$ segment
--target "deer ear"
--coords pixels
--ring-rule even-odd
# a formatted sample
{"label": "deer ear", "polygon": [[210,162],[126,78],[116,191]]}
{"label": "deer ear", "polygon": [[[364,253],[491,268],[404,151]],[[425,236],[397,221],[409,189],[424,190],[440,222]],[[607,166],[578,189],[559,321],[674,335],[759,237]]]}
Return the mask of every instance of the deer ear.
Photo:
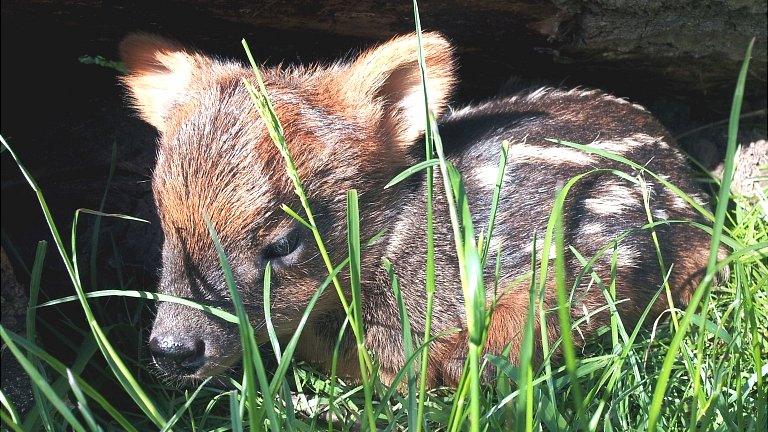
{"label": "deer ear", "polygon": [[[409,146],[424,132],[426,119],[421,74],[418,59],[418,41],[416,35],[405,35],[393,39],[364,53],[352,63],[343,78],[346,98],[352,99],[353,105],[363,106],[372,104],[377,107],[390,131],[400,145]],[[430,32],[422,35],[423,53],[426,65],[426,78],[430,109],[437,117],[444,112],[455,84],[453,50],[449,42],[439,33]]]}
{"label": "deer ear", "polygon": [[205,57],[188,50],[176,42],[154,35],[142,33],[135,33],[127,36],[120,44],[119,51],[128,73],[121,80],[127,88],[135,107],[143,119],[162,132],[173,109],[184,102],[196,72],[209,60]]}

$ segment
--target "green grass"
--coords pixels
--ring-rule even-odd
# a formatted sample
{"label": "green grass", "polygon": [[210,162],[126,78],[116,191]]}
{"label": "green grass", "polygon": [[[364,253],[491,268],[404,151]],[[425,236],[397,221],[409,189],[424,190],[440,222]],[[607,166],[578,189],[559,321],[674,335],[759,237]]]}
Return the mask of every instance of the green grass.
{"label": "green grass", "polygon": [[[731,194],[729,187],[750,46],[736,87],[731,115],[724,181],[717,188],[715,213],[703,208],[673,185],[619,156],[573,142],[556,142],[626,164],[638,172],[636,178],[619,171],[593,170],[570,180],[557,195],[543,239],[542,255],[531,258],[529,307],[521,347],[520,364],[511,364],[504,356],[482,355],[489,318],[481,269],[493,256],[488,249],[496,212],[492,211],[488,233],[475,233],[460,174],[445,158],[437,124],[429,112],[425,146],[429,159],[392,180],[393,184],[420,170],[426,171],[428,204],[433,200],[433,181],[442,181],[447,195],[467,314],[469,357],[458,389],[425,389],[429,344],[436,336],[428,329],[422,341],[411,331],[394,271],[398,262],[384,262],[399,306],[404,340],[410,341],[400,387],[387,387],[378,378],[375,356],[365,350],[360,296],[361,258],[372,239],[360,238],[357,191],[347,192],[348,257],[337,264],[330,259],[256,63],[244,44],[254,70],[254,81],[244,83],[265,121],[301,202],[302,210],[282,208],[311,231],[329,273],[307,306],[295,336],[283,347],[274,336],[269,310],[271,270],[267,267],[264,279],[265,315],[277,366],[268,369],[235,286],[228,259],[210,222],[208,226],[235,305],[235,314],[185,299],[151,293],[143,287],[133,286],[94,290],[101,286],[94,276],[91,292],[84,288],[78,266],[76,237],[78,214],[92,213],[97,223],[104,217],[118,217],[129,223],[141,223],[133,217],[78,210],[67,249],[42,192],[4,139],[2,144],[20,168],[37,197],[76,295],[36,305],[47,244],[41,242],[31,271],[30,302],[26,338],[0,328],[3,345],[17,358],[34,383],[35,406],[24,419],[5,394],[0,394],[3,427],[12,430],[190,430],[194,431],[225,430],[317,431],[322,430],[411,430],[415,431],[556,430],[766,430],[768,359],[768,215],[758,201]],[[649,175],[693,205],[713,226],[698,226],[712,235],[712,251],[706,276],[687,310],[672,310],[651,326],[626,326],[616,312],[616,279],[600,280],[591,265],[600,257],[579,257],[584,265],[582,274],[602,290],[613,318],[604,330],[606,343],[590,345],[587,352],[575,352],[569,310],[571,291],[564,276],[563,204],[571,186],[597,171],[611,173],[641,184]],[[177,389],[153,378],[138,350],[117,349],[110,336],[115,330],[98,322],[104,297],[170,301],[195,307],[238,325],[244,349],[243,376],[233,377],[227,385],[206,381],[191,389]],[[292,358],[299,336],[319,296],[332,284],[339,295],[357,346],[361,383],[346,383],[335,376],[337,355],[330,376]],[[44,350],[37,339],[36,311],[41,307],[54,308],[77,300],[89,325],[80,338],[59,333],[80,354],[72,365],[65,365]],[[557,316],[564,336],[550,345],[544,331],[540,340],[545,360],[540,366],[532,363],[535,323],[543,323],[549,313]],[[427,213],[426,308],[430,318],[435,285],[434,221],[430,205]],[[540,305],[547,275],[555,275],[558,309],[546,312]],[[496,385],[481,385],[479,375],[489,364],[497,367]],[[615,263],[620,236],[601,250]],[[562,344],[565,364],[550,363],[548,354]],[[500,180],[489,199],[494,210],[502,192]],[[727,267],[729,278],[715,287],[714,274]],[[349,269],[351,287],[343,287],[337,273]],[[722,242],[731,254],[718,263],[716,252]],[[499,166],[515,155],[505,144]],[[137,325],[128,328],[136,341],[142,339]],[[649,217],[648,225],[636,228],[651,231],[658,224]],[[550,244],[555,246],[555,260],[549,261]],[[417,31],[420,35],[418,11],[414,2]],[[424,77],[424,58],[420,50],[420,67]],[[97,228],[91,245],[99,244]],[[667,283],[656,294],[664,296]]]}

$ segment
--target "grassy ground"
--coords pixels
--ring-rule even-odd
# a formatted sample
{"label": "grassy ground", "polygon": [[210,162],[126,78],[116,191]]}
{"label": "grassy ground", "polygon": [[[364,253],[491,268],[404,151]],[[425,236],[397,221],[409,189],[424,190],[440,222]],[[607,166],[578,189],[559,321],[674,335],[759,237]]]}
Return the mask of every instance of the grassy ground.
{"label": "grassy ground", "polygon": [[[483,282],[477,269],[494,256],[488,253],[488,237],[473,232],[469,209],[461,206],[461,177],[443,157],[441,141],[433,119],[428,126],[426,147],[435,160],[419,167],[426,170],[428,181],[445,181],[468,315],[470,357],[459,389],[424,390],[422,370],[428,348],[405,328],[404,339],[414,341],[399,390],[383,385],[377,378],[375,359],[362,348],[358,359],[364,373],[360,384],[345,383],[291,359],[297,339],[281,347],[273,337],[270,350],[258,350],[215,231],[210,227],[235,303],[235,314],[209,308],[209,312],[239,325],[244,348],[242,375],[223,383],[207,382],[183,391],[153,378],[141,349],[116,348],[112,327],[102,327],[101,298],[131,297],[180,302],[199,308],[194,302],[138,290],[133,286],[87,293],[84,286],[101,286],[98,281],[82,281],[76,241],[77,214],[68,245],[48,211],[42,192],[16,158],[39,201],[54,238],[54,246],[64,263],[77,295],[45,304],[52,309],[67,301],[79,302],[89,324],[75,362],[65,366],[36,344],[36,307],[29,308],[25,338],[0,328],[3,345],[16,357],[34,382],[35,407],[21,418],[12,401],[2,396],[2,427],[13,430],[266,430],[549,430],[766,430],[768,361],[768,196],[750,198],[731,195],[729,186],[747,61],[735,91],[724,180],[711,182],[716,195],[716,212],[700,209],[711,222],[713,250],[707,275],[686,311],[672,309],[663,318],[643,326],[625,327],[617,314],[603,331],[605,341],[577,354],[571,342],[573,324],[567,311],[569,287],[564,284],[561,232],[562,201],[576,178],[565,186],[556,200],[543,242],[555,245],[556,258],[538,257],[532,263],[531,301],[519,365],[510,364],[504,357],[481,356],[487,321]],[[328,288],[343,289],[335,275],[344,267],[350,269],[352,297],[344,302],[359,348],[363,346],[359,288],[359,258],[367,239],[360,239],[356,192],[347,193],[349,258],[340,264],[329,260],[271,105],[254,64],[256,80],[245,83],[268,126],[304,206],[295,216],[312,231],[330,275],[317,294]],[[531,365],[534,323],[546,313],[559,314],[565,364],[545,362],[538,368]],[[561,307],[554,311],[542,311],[537,302],[547,272],[555,273]],[[30,305],[35,307],[47,245],[41,241],[31,273]],[[479,373],[489,362],[498,368],[498,378],[493,386],[480,386]],[[120,333],[132,332],[134,341],[142,339],[138,311]],[[612,310],[615,281],[594,281],[604,292]],[[718,262],[716,251],[719,244],[725,244],[731,255]],[[726,268],[729,276],[715,287],[714,276]],[[637,183],[654,175],[640,170]],[[427,266],[432,281],[427,290],[434,289],[434,268]],[[93,212],[97,218],[126,216]],[[585,275],[590,275],[590,257],[585,258]],[[562,141],[567,146],[596,151],[587,147]],[[16,159],[11,147],[2,139],[3,146]],[[641,229],[653,229],[651,222]],[[545,354],[554,349],[545,345]]]}

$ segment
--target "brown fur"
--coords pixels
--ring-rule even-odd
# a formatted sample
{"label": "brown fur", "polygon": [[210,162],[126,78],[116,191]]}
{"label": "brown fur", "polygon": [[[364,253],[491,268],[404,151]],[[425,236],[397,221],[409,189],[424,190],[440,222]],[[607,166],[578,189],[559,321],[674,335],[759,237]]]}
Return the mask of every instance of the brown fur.
{"label": "brown fur", "polygon": [[[214,59],[157,36],[139,34],[127,37],[120,49],[129,72],[123,79],[138,113],[161,132],[153,187],[165,237],[160,291],[230,307],[228,292],[204,221],[207,216],[219,233],[260,341],[266,341],[262,308],[262,277],[267,260],[274,266],[271,316],[281,340],[291,336],[308,301],[327,273],[311,235],[278,208],[283,204],[301,210],[280,156],[241,81],[254,79],[250,70],[239,63]],[[391,380],[404,362],[397,307],[380,260],[389,257],[400,280],[414,333],[419,336],[424,332],[424,179],[419,174],[388,190],[382,187],[397,173],[423,158],[424,108],[415,36],[401,36],[370,50],[351,61],[321,66],[265,69],[264,78],[320,229],[334,264],[346,257],[345,191],[359,190],[363,240],[384,229],[383,239],[363,252],[363,303],[367,345],[381,366],[382,379]],[[690,195],[700,196],[682,157],[669,143],[669,135],[645,109],[597,91],[538,89],[456,111],[447,109],[456,70],[450,45],[440,34],[424,34],[430,108],[441,120],[440,129],[449,159],[463,172],[477,231],[484,230],[501,139],[513,142],[493,241],[501,247],[502,281],[515,281],[529,269],[533,231],[542,236],[555,191],[569,178],[598,166],[631,172],[627,167],[544,140],[551,137],[604,147],[666,176]],[[602,172],[577,183],[565,204],[565,241],[589,259],[616,236],[647,223],[639,186]],[[430,384],[456,384],[466,355],[465,314],[447,208],[439,174],[435,184],[435,235],[437,271],[433,332],[444,334],[431,348]],[[239,351],[236,329],[198,311],[176,305],[160,304],[152,338],[184,339],[205,345],[200,368],[185,372],[166,367],[168,373],[194,378],[221,373],[233,364]],[[662,282],[649,232],[632,230],[618,246],[617,292],[625,322],[636,320]],[[707,259],[708,237],[698,230],[678,223],[657,227],[664,257],[673,267],[670,283],[677,305],[685,304],[699,281]],[[493,264],[485,272],[489,305],[494,304],[486,350],[499,355],[508,344],[516,361],[528,304],[528,285],[500,284],[501,297],[493,299]],[[330,287],[311,314],[296,356],[327,369],[343,315],[336,293]],[[576,320],[606,304],[596,280],[610,280],[610,251],[596,262],[594,273],[577,280],[582,265],[566,250],[568,283],[578,285],[571,316]],[[664,188],[649,182],[652,211],[661,218],[702,220],[689,206],[683,205]],[[340,374],[356,375],[354,345],[344,340]],[[587,337],[608,320],[607,311],[594,315],[577,329]],[[547,313],[547,332],[553,343],[560,334],[555,314]],[[555,307],[553,288],[548,286],[544,309]],[[664,297],[653,306],[656,316],[669,306]],[[290,247],[290,253],[280,255],[273,250]]]}

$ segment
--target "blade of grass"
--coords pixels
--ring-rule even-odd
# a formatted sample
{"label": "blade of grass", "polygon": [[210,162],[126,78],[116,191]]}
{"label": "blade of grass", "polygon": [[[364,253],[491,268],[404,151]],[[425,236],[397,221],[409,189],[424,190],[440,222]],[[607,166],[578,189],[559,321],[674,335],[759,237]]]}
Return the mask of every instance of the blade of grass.
{"label": "blade of grass", "polygon": [[282,204],[280,208],[290,216],[299,222],[308,229],[313,230],[312,225],[299,215],[293,210],[291,208],[284,204]]}
{"label": "blade of grass", "polygon": [[[398,280],[391,262],[385,257],[383,265],[389,276],[391,285],[397,304],[402,332],[404,351],[404,357],[407,359],[413,356],[414,349],[412,332],[407,310],[404,303]],[[416,376],[411,363],[407,363],[403,367],[406,376],[407,396],[407,412],[412,413],[417,413],[418,405],[417,397]],[[417,416],[408,415],[408,430],[417,430],[416,422],[418,421]],[[393,381],[392,386],[395,387],[399,385],[399,381]]]}
{"label": "blade of grass", "polygon": [[13,418],[12,415],[7,415],[5,411],[0,411],[0,419],[9,427],[15,432],[25,432],[18,424]]}
{"label": "blade of grass", "polygon": [[[439,165],[446,195],[451,223],[453,231],[462,285],[466,307],[468,333],[470,337],[469,351],[470,375],[469,381],[470,407],[470,430],[475,431],[480,429],[479,397],[480,393],[479,370],[479,348],[482,343],[482,334],[484,333],[485,311],[483,302],[478,303],[477,299],[484,296],[482,272],[479,255],[476,249],[471,217],[466,199],[463,195],[463,187],[458,173],[445,157],[441,141],[434,116],[430,113],[428,117],[433,135],[435,149],[440,161]],[[461,209],[461,220],[457,211],[458,205]],[[419,60],[422,68],[424,60],[422,55]]]}
{"label": "blade of grass", "polygon": [[335,393],[336,387],[337,376],[338,358],[341,345],[345,337],[345,333],[350,321],[348,316],[346,316],[344,321],[340,327],[334,346],[332,358],[329,390],[330,390],[328,398],[329,413],[328,420],[328,432],[333,432],[334,421],[333,420],[333,415],[337,415],[339,419],[344,417],[337,407],[337,401]]}
{"label": "blade of grass", "polygon": [[254,429],[263,427],[257,408],[257,380],[264,396],[263,400],[265,409],[269,422],[269,427],[274,432],[280,432],[280,427],[276,417],[272,399],[264,367],[255,338],[254,332],[247,315],[245,307],[239,294],[232,270],[219,237],[211,221],[206,216],[206,224],[215,248],[224,277],[237,314],[243,352],[243,366],[245,377],[244,389],[248,405],[248,412],[249,426]]}
{"label": "blade of grass", "polygon": [[[557,237],[554,235],[560,222],[557,220],[562,219],[562,213],[566,197],[573,185],[585,177],[599,172],[611,170],[594,169],[572,177],[556,195],[547,225],[542,247],[542,256],[540,260],[539,283],[539,290],[542,300],[546,291],[550,249],[553,242],[553,235],[555,239],[555,256],[556,260],[555,267],[555,277],[558,305],[558,316],[562,333],[561,338],[566,342],[564,351],[569,374],[573,378],[576,367],[575,360],[575,350],[572,343],[570,320],[570,308],[560,301],[568,299],[564,297],[564,274],[557,273],[565,270],[561,267],[558,271],[558,264]],[[582,408],[581,403],[581,393],[578,382],[574,378],[574,403],[577,408],[577,418],[581,419]],[[542,317],[540,327],[543,334],[546,330],[545,318]],[[558,288],[558,284],[563,283],[563,289]],[[546,341],[548,337],[542,336],[542,341]],[[557,281],[558,277],[562,278],[561,282]],[[562,255],[559,259],[563,259]]]}
{"label": "blade of grass", "polygon": [[693,315],[697,309],[702,298],[706,299],[704,304],[708,304],[710,288],[714,278],[720,241],[730,194],[730,186],[734,169],[734,158],[736,147],[739,118],[743,97],[746,77],[754,41],[754,37],[748,45],[745,56],[739,75],[734,95],[728,132],[728,141],[726,150],[725,167],[714,218],[714,225],[711,246],[706,275],[693,295],[665,356],[654,390],[651,405],[649,409],[648,426],[649,432],[655,432],[658,427],[662,404],[666,393],[668,383],[677,354],[683,339],[686,335]]}
{"label": "blade of grass", "polygon": [[233,432],[241,432],[244,430],[243,427],[242,418],[239,412],[239,404],[237,396],[238,394],[237,390],[233,390],[229,392],[230,398],[229,397],[230,403],[229,405],[230,409],[230,417],[231,427]]}
{"label": "blade of grass", "polygon": [[[456,193],[457,205],[461,215],[459,224],[463,229],[463,251],[458,251],[458,255],[463,256],[463,262],[460,268],[462,277],[462,287],[465,303],[467,330],[469,338],[470,395],[469,418],[471,431],[479,431],[481,420],[481,405],[480,358],[484,341],[486,317],[485,303],[484,274],[480,256],[476,246],[474,232],[468,198],[459,173],[451,163],[446,161],[446,165],[451,181],[451,186]],[[442,153],[442,145],[438,144],[440,157],[444,160]],[[439,135],[437,135],[436,143],[440,142]]]}
{"label": "blade of grass", "polygon": [[708,210],[689,195],[684,192],[678,187],[667,180],[663,177],[649,170],[644,166],[637,163],[615,153],[601,149],[588,145],[584,145],[567,141],[548,138],[545,140],[558,144],[578,149],[588,153],[596,154],[607,159],[615,161],[629,166],[638,171],[648,174],[665,187],[670,190],[699,212],[702,216],[714,222],[714,215]]}
{"label": "blade of grass", "polygon": [[[91,239],[90,264],[91,289],[96,289],[98,281],[97,274],[97,261],[101,222],[103,217],[97,214],[93,227],[93,231]],[[109,190],[115,171],[117,163],[117,141],[113,141],[112,151],[110,161],[110,165],[107,179],[103,194],[99,206],[99,211],[100,213],[104,211]]]}
{"label": "blade of grass", "polygon": [[400,183],[416,173],[426,169],[431,168],[439,164],[439,159],[427,159],[409,167],[404,170],[391,179],[384,187],[385,189],[396,185]]}
{"label": "blade of grass", "polygon": [[[728,128],[728,135],[723,175],[718,196],[718,204],[715,211],[715,221],[714,230],[707,266],[707,273],[714,272],[717,262],[721,244],[720,239],[731,194],[731,185],[735,168],[735,158],[738,137],[739,123],[749,63],[755,39],[753,37],[747,48],[734,93]],[[700,374],[696,373],[693,377],[693,390],[691,418],[689,422],[690,430],[695,432],[698,418],[699,400],[701,380]],[[704,356],[705,325],[700,327],[697,343],[695,370],[701,370]],[[712,289],[708,286],[703,289],[707,291],[703,297],[702,313],[706,313],[709,309],[710,297],[708,291]]]}
{"label": "blade of grass", "polygon": [[[152,292],[132,290],[102,290],[85,293],[85,298],[120,297],[127,297],[174,303],[201,310],[225,321],[232,323],[237,324],[238,320],[237,316],[222,309],[207,305],[184,298],[170,295]],[[78,300],[78,296],[67,296],[40,304],[36,307],[48,307],[64,303]]]}
{"label": "blade of grass", "polygon": [[163,427],[165,421],[150,398],[143,390],[114,349],[96,320],[88,303],[75,266],[75,260],[67,254],[66,248],[41,190],[5,139],[0,134],[0,141],[5,149],[9,152],[28,183],[35,193],[45,219],[71,281],[74,286],[87,320],[101,351],[108,363],[111,370],[118,379],[123,388],[146,415],[159,427]]}
{"label": "blade of grass", "polygon": [[71,370],[67,368],[67,379],[69,384],[78,403],[77,405],[84,419],[92,431],[100,431],[102,430],[97,424],[88,406],[87,401],[74,376]]}
{"label": "blade of grass", "polygon": [[211,378],[209,377],[202,382],[191,395],[186,400],[182,407],[179,408],[175,413],[168,421],[167,425],[160,432],[166,432],[171,431],[174,426],[183,415],[185,411],[187,411],[205,385],[209,382]]}
{"label": "blade of grass", "polygon": [[531,265],[532,271],[531,280],[529,288],[529,298],[527,310],[527,315],[523,332],[523,336],[520,348],[519,361],[519,373],[518,386],[521,396],[517,401],[516,418],[517,422],[516,430],[529,432],[533,430],[533,368],[532,363],[534,347],[534,320],[537,315],[536,311],[537,307],[536,300],[537,296],[536,281],[536,250],[537,232],[534,231],[532,240]]}
{"label": "blade of grass", "polygon": [[[36,343],[36,307],[38,300],[42,272],[47,246],[47,242],[41,240],[37,245],[32,270],[30,276],[28,308],[26,314],[26,336],[32,343]],[[35,404],[34,410],[30,412],[25,422],[24,427],[28,429],[37,429],[37,422],[40,421],[47,431],[53,431],[54,427],[49,413],[52,407],[47,406],[46,401],[41,395],[40,390],[37,386],[31,386]],[[41,374],[45,374],[45,370],[37,359],[32,359],[31,361],[40,372]]]}
{"label": "blade of grass", "polygon": [[26,335],[29,340],[34,343],[36,339],[36,312],[44,260],[47,249],[47,241],[40,241],[37,245],[30,281],[30,289],[27,313],[26,314]]}
{"label": "blade of grass", "polygon": [[33,364],[27,359],[7,334],[5,327],[0,326],[0,336],[14,356],[18,362],[29,376],[32,385],[37,386],[50,402],[53,406],[64,418],[73,429],[78,432],[86,432],[85,428],[73,414],[62,399],[55,392]]}
{"label": "blade of grass", "polygon": [[486,263],[494,228],[504,177],[510,144],[506,139],[502,143],[501,148],[497,176],[492,197],[490,214],[487,226],[487,232],[485,235],[485,241],[482,247],[482,260],[481,258],[482,267],[485,268]]}
{"label": "blade of grass", "polygon": [[20,421],[21,421],[17,410],[12,402],[6,396],[4,392],[0,388],[0,405],[8,412],[9,418],[7,422],[10,425],[18,425]]}
{"label": "blade of grass", "polygon": [[571,391],[576,409],[576,427],[581,427],[584,422],[584,411],[581,386],[576,373],[577,367],[576,351],[573,342],[571,330],[571,303],[566,294],[565,256],[563,218],[563,201],[557,200],[560,205],[553,209],[553,215],[555,219],[555,282],[558,305],[558,315],[561,331],[562,342],[567,370],[571,380]]}
{"label": "blade of grass", "polygon": [[[277,361],[281,362],[282,353],[272,320],[271,313],[271,263],[267,262],[264,269],[263,286],[263,307],[265,324],[270,342],[272,347]],[[290,389],[285,381],[280,378],[281,386],[282,398],[287,406],[283,411],[287,421],[285,425],[286,430],[292,431],[295,420],[295,415],[290,393]],[[270,385],[270,391],[273,398],[275,394]],[[274,376],[272,382],[276,382]]]}
{"label": "blade of grass", "polygon": [[[334,267],[316,222],[296,166],[287,146],[282,126],[277,116],[263,80],[262,75],[254,59],[247,42],[243,39],[242,44],[254,74],[258,89],[247,79],[243,77],[243,83],[267,128],[271,138],[282,156],[285,163],[286,173],[294,185],[294,191],[299,199],[305,212],[306,218],[305,222],[309,225],[318,249],[329,274],[333,271]],[[333,283],[342,306],[347,314],[351,319],[351,328],[357,340],[362,340],[365,335],[359,334],[361,326],[354,324],[354,313],[351,308],[338,278],[334,278]],[[368,370],[372,371],[372,361],[367,350],[358,351],[358,355],[362,357]]]}
{"label": "blade of grass", "polygon": [[271,317],[271,263],[267,262],[264,269],[263,286],[263,308],[265,320],[265,324],[270,342],[277,360],[280,361],[281,357],[281,351],[280,346]]}
{"label": "blade of grass", "polygon": [[[359,328],[355,333],[358,352],[366,350],[364,337],[361,285],[361,259],[359,209],[357,191],[353,189],[347,192],[347,239],[350,264],[349,263],[353,314],[355,320],[351,323]],[[361,379],[365,397],[365,407],[368,430],[372,432],[377,430],[373,407],[373,377],[365,362],[364,356],[358,355]]]}
{"label": "blade of grass", "polygon": [[[429,347],[428,342],[431,338],[435,288],[435,257],[433,204],[434,186],[434,167],[428,164],[425,168],[425,197],[426,201],[425,210],[426,236],[425,289],[427,300],[426,305],[424,334],[422,339],[426,345],[422,353],[419,375],[419,394],[416,414],[415,431],[420,432],[424,425],[426,393],[426,383],[429,364]],[[425,155],[427,161],[434,160],[434,145],[432,125],[429,119],[429,97],[426,82],[426,64],[424,60],[423,45],[421,38],[421,26],[417,2],[414,0],[413,4],[415,28],[418,44],[419,69],[422,86],[425,114]]]}
{"label": "blade of grass", "polygon": [[[124,430],[132,432],[136,432],[135,427],[113,406],[109,402],[109,401],[100,394],[91,386],[77,375],[73,373],[75,379],[82,390],[95,401],[111,416],[117,421]],[[7,336],[15,343],[19,345],[26,351],[42,360],[62,376],[66,375],[67,367],[62,363],[48,354],[43,350],[30,342],[26,339],[12,332],[6,331]]]}
{"label": "blade of grass", "polygon": [[[674,302],[672,290],[667,280],[664,276],[668,271],[664,258],[660,242],[655,228],[650,230],[652,242],[654,246],[658,264],[661,275],[664,281],[664,288],[673,326],[676,330],[679,325],[677,311],[674,306]],[[639,174],[638,178],[643,199],[644,208],[646,213],[646,217],[649,224],[654,222],[653,214],[650,203],[651,195],[647,182]],[[688,364],[687,358],[685,358]]]}
{"label": "blade of grass", "polygon": [[[425,150],[425,197],[426,203],[425,210],[426,226],[425,289],[427,299],[425,315],[425,325],[423,341],[428,341],[431,336],[435,288],[435,257],[433,204],[434,186],[434,166],[430,161],[434,161],[439,164],[440,160],[434,160],[434,135],[433,124],[430,120],[430,108],[428,89],[426,82],[426,63],[424,55],[421,24],[417,0],[413,0],[413,12],[415,28],[415,32],[417,39],[417,52],[425,114],[424,146]],[[429,346],[427,345],[422,353],[419,381],[419,396],[417,404],[415,427],[415,432],[420,432],[424,425],[427,375],[429,360]],[[394,179],[389,185],[394,184]]]}

